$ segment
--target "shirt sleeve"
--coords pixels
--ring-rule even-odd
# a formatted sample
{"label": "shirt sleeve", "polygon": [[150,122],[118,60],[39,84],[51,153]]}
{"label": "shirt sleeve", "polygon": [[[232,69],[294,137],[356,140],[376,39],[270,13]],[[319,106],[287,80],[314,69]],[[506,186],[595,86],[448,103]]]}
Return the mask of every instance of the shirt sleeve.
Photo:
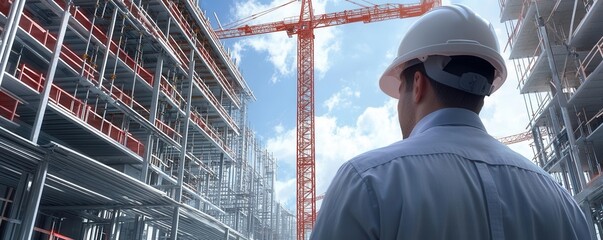
{"label": "shirt sleeve", "polygon": [[379,239],[380,222],[379,217],[379,208],[375,193],[367,179],[363,179],[358,172],[349,161],[340,168],[326,193],[321,206],[315,226],[310,237],[313,240],[331,240],[344,239],[349,240],[360,239],[364,240],[369,239]]}

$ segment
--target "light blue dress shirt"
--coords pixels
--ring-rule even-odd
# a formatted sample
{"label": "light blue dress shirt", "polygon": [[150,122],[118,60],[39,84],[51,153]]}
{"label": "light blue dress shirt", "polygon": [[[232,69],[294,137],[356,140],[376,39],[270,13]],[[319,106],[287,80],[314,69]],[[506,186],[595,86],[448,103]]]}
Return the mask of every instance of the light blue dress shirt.
{"label": "light blue dress shirt", "polygon": [[590,239],[590,233],[584,215],[569,193],[540,168],[488,135],[477,114],[466,109],[448,108],[436,111],[426,116],[417,123],[409,138],[385,147],[362,154],[345,163],[338,171],[326,194],[310,239],[328,240],[381,239],[424,239],[429,240],[452,239],[504,239],[517,240],[528,239],[557,240]]}

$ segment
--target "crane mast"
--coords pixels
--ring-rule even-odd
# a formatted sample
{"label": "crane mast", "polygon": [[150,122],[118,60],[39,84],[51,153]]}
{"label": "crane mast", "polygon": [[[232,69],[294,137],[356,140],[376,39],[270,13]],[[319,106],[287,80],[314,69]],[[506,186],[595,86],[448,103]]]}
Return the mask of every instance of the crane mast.
{"label": "crane mast", "polygon": [[296,205],[297,221],[297,240],[307,239],[307,235],[313,228],[316,218],[315,159],[315,115],[314,92],[314,29],[356,22],[362,22],[367,23],[394,19],[420,16],[432,8],[441,5],[441,0],[423,0],[415,4],[382,4],[339,12],[314,15],[311,0],[302,0],[299,18],[291,18],[276,22],[253,25],[246,25],[233,28],[216,30],[218,37],[223,39],[284,31],[290,36],[297,35],[297,131],[296,155],[297,199]]}
{"label": "crane mast", "polygon": [[297,195],[296,209],[297,217],[297,232],[298,240],[304,239],[307,232],[312,231],[316,217],[314,213],[316,212],[315,191],[315,140],[314,89],[314,29],[312,26],[313,17],[312,1],[308,0],[302,0],[302,4],[299,23],[298,22],[297,67],[298,78],[297,87]]}

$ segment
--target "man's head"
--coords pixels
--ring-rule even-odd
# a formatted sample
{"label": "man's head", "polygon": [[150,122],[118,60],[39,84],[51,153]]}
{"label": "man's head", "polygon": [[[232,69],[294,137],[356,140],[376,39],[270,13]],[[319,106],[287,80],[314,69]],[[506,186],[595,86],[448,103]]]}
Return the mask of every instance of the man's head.
{"label": "man's head", "polygon": [[398,56],[383,74],[380,80],[380,87],[388,95],[399,99],[398,112],[401,127],[404,137],[408,137],[415,125],[421,118],[437,109],[451,107],[468,109],[478,113],[483,105],[484,96],[489,95],[500,87],[506,78],[506,69],[503,58],[500,54],[497,39],[491,24],[486,21],[464,6],[454,5],[435,8],[424,15],[408,30],[401,43],[398,52]]}

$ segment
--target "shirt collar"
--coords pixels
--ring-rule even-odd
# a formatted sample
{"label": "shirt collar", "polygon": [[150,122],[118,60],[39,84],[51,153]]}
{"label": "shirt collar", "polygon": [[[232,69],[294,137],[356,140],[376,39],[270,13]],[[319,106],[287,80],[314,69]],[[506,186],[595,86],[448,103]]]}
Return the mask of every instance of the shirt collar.
{"label": "shirt collar", "polygon": [[460,108],[444,108],[435,111],[429,114],[424,117],[416,124],[409,137],[419,134],[433,127],[440,126],[468,126],[477,128],[486,131],[486,130],[478,115],[474,112],[466,109]]}

